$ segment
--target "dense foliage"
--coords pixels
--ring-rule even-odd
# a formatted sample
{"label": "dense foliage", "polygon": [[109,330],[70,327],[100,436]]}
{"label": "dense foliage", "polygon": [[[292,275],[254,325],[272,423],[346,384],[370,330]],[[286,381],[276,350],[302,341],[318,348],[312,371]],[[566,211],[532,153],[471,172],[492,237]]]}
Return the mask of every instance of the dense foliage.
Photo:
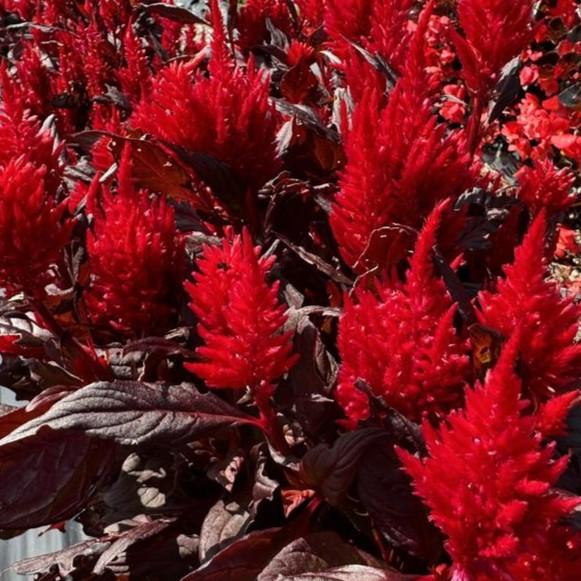
{"label": "dense foliage", "polygon": [[0,409],[0,534],[7,539],[35,526],[65,527],[75,518],[91,538],[57,553],[19,562],[16,571],[39,579],[231,581],[570,580],[581,578],[581,365],[578,237],[581,151],[581,21],[576,0],[259,0],[181,3],[128,0],[1,0],[0,13],[0,382],[27,406]]}

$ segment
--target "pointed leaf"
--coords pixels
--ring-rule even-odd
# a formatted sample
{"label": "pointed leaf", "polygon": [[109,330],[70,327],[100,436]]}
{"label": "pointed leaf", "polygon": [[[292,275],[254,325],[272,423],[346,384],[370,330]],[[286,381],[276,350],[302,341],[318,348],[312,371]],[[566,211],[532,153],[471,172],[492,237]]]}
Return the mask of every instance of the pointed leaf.
{"label": "pointed leaf", "polygon": [[243,413],[213,394],[200,394],[193,385],[187,384],[172,386],[125,381],[93,383],[75,392],[58,402],[45,414],[28,422],[0,441],[0,445],[34,435],[43,425],[57,430],[77,429],[99,438],[113,440],[124,445],[168,445],[193,439],[222,428],[242,423],[257,424],[257,420]]}

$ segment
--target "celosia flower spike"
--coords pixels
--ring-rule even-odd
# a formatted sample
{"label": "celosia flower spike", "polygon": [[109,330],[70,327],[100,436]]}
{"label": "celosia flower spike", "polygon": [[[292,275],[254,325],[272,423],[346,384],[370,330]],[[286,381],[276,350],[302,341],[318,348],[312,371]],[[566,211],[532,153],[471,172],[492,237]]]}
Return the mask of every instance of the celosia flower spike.
{"label": "celosia flower spike", "polygon": [[366,419],[370,413],[367,397],[357,386],[359,380],[365,381],[371,391],[397,410],[414,419],[419,419],[425,414],[436,416],[460,404],[464,382],[469,373],[468,347],[466,341],[457,336],[453,322],[455,306],[442,281],[435,276],[433,261],[433,248],[441,216],[448,205],[442,203],[431,215],[418,239],[405,284],[393,288],[384,282],[378,282],[376,292],[364,290],[357,291],[352,299],[348,298],[340,321],[338,342],[342,363],[336,395],[345,412],[349,426],[354,427],[358,421]]}
{"label": "celosia flower spike", "polygon": [[469,88],[478,93],[482,94],[495,84],[504,65],[517,55],[524,49],[532,34],[533,0],[458,0],[458,18],[465,35],[465,40],[458,35],[454,36],[459,56],[463,66],[465,79]]}
{"label": "celosia flower spike", "polygon": [[478,315],[481,323],[498,331],[508,337],[517,324],[522,326],[522,337],[520,347],[523,382],[532,399],[544,401],[555,393],[570,390],[578,385],[581,371],[581,345],[575,343],[581,311],[571,298],[563,298],[556,284],[546,280],[547,272],[545,245],[547,223],[544,209],[533,222],[522,244],[516,249],[514,263],[504,268],[505,278],[499,280],[495,291],[482,291],[479,296],[480,308]]}
{"label": "celosia flower spike", "polygon": [[[67,207],[66,201],[57,202],[56,191],[51,187],[46,166],[38,166],[30,161],[29,156],[22,156],[12,159],[0,166],[0,270],[1,286],[13,292],[24,291],[34,298],[38,298],[47,283],[52,281],[54,277],[49,271],[50,267],[62,262],[64,246],[69,242],[73,224],[63,216]],[[37,238],[42,234],[42,244]]]}
{"label": "celosia flower spike", "polygon": [[[132,182],[130,171],[129,149],[126,149],[120,164],[117,194],[105,189],[101,201],[101,211],[96,209],[92,231],[88,233],[87,242],[90,283],[84,294],[89,319],[97,328],[129,336],[141,336],[167,328],[174,313],[174,298],[179,289],[183,268],[183,244],[176,230],[174,212],[162,198],[150,199],[147,191],[137,191]],[[98,205],[91,198],[89,206],[94,208]]]}
{"label": "celosia flower spike", "polygon": [[273,382],[291,368],[297,358],[291,355],[292,346],[291,334],[282,332],[286,319],[284,307],[279,304],[277,296],[278,284],[267,285],[266,278],[275,259],[259,258],[259,249],[254,247],[249,233],[245,230],[240,237],[228,233],[221,246],[206,246],[202,256],[197,262],[199,271],[193,274],[194,282],[188,282],[185,286],[191,298],[190,307],[199,319],[198,331],[205,345],[196,349],[201,361],[185,365],[187,369],[204,380],[210,387],[270,391]]}
{"label": "celosia flower spike", "polygon": [[575,181],[575,174],[567,168],[557,169],[552,161],[548,159],[533,162],[533,167],[525,166],[518,171],[516,175],[519,184],[518,197],[526,204],[533,216],[537,215],[544,207],[548,215],[552,215],[564,211],[576,201],[576,197],[572,195],[572,188]]}
{"label": "celosia flower spike", "polygon": [[438,123],[431,106],[428,78],[425,72],[422,48],[423,38],[431,7],[430,2],[421,15],[404,73],[389,96],[388,105],[382,108],[380,96],[374,91],[367,91],[358,104],[352,117],[352,128],[346,138],[345,147],[347,162],[340,178],[340,190],[336,197],[331,216],[331,225],[343,258],[352,267],[356,265],[375,230],[395,223],[418,228],[437,203],[443,199],[460,195],[474,180],[471,158],[462,135],[449,133],[446,127]]}
{"label": "celosia flower spike", "polygon": [[541,579],[573,579],[581,563],[577,553],[580,541],[579,535],[561,523],[581,501],[577,498],[567,498],[552,489],[567,465],[568,457],[554,460],[554,445],[543,444],[543,435],[537,431],[535,417],[523,415],[523,403],[520,399],[520,384],[514,370],[520,337],[514,336],[506,346],[496,366],[488,375],[484,385],[474,389],[467,388],[465,410],[452,412],[445,423],[435,430],[426,420],[423,427],[429,457],[421,460],[402,450],[398,453],[407,472],[412,476],[416,490],[431,510],[431,518],[447,537],[446,547],[454,562],[454,571],[457,577],[480,581],[492,579],[512,579],[522,581]]}

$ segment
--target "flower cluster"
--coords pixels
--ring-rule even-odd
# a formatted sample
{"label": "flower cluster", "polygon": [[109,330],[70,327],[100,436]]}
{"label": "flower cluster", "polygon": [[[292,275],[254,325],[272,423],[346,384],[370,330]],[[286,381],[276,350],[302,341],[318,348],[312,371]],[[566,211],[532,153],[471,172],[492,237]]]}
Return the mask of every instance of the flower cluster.
{"label": "flower cluster", "polygon": [[453,323],[456,308],[443,283],[434,272],[433,248],[436,242],[436,233],[446,206],[441,204],[430,216],[418,238],[405,283],[393,286],[386,282],[377,282],[375,289],[356,291],[353,299],[347,298],[340,324],[338,342],[342,363],[336,395],[351,425],[369,417],[369,404],[366,396],[356,383],[364,381],[376,396],[380,397],[389,405],[414,420],[420,419],[424,414],[436,416],[460,404],[464,383],[469,374],[468,346],[466,341],[457,336]]}
{"label": "flower cluster", "polygon": [[561,392],[578,386],[578,375],[581,368],[581,346],[575,343],[581,311],[571,298],[562,298],[558,286],[546,280],[545,237],[547,227],[545,213],[541,212],[531,226],[521,246],[516,249],[514,263],[505,267],[505,278],[499,280],[494,291],[481,291],[479,298],[480,305],[479,318],[482,324],[500,331],[507,338],[517,326],[521,329],[522,335],[519,345],[522,368],[521,372],[526,389],[530,391],[531,398],[544,400],[556,392]]}
{"label": "flower cluster", "polygon": [[201,361],[187,364],[185,368],[201,377],[210,387],[270,391],[273,382],[286,372],[294,363],[296,356],[291,356],[292,347],[291,334],[282,331],[286,321],[284,308],[277,299],[278,284],[268,285],[266,278],[275,258],[259,257],[259,248],[254,247],[249,233],[245,231],[241,236],[228,236],[219,247],[207,246],[197,264],[200,271],[193,274],[194,282],[185,283],[191,300],[190,307],[199,320],[198,332],[205,345],[196,349]]}
{"label": "flower cluster", "polygon": [[581,287],[581,113],[579,107],[581,11],[576,0],[162,0],[2,0],[0,4],[0,383],[29,405],[0,410],[0,530],[7,534],[77,519],[91,537],[67,555],[22,561],[17,570],[40,579],[214,579],[407,578],[447,581],[571,581],[580,576],[581,307],[575,294]]}
{"label": "flower cluster", "polygon": [[89,320],[98,329],[111,329],[119,333],[137,337],[168,329],[172,318],[175,314],[174,297],[179,288],[184,269],[183,243],[176,231],[174,211],[162,197],[151,201],[147,191],[135,189],[131,175],[131,164],[127,149],[121,161],[116,193],[106,186],[101,193],[98,182],[94,182],[88,194],[90,207],[95,209],[94,222],[87,238],[89,281],[86,291],[83,296]]}
{"label": "flower cluster", "polygon": [[[434,521],[447,535],[447,548],[454,561],[454,578],[465,578],[480,581],[496,578],[527,580],[549,578],[565,580],[574,578],[581,565],[578,554],[581,536],[561,521],[581,502],[579,498],[562,496],[553,488],[566,466],[567,456],[554,460],[554,445],[545,443],[535,416],[524,413],[520,382],[514,371],[517,341],[511,341],[505,348],[500,360],[483,385],[467,389],[464,410],[451,413],[444,425],[435,430],[425,421],[423,428],[429,456],[423,461],[401,450],[400,456],[406,469],[414,479],[414,486],[431,509]],[[560,411],[562,421],[571,402],[569,397]]]}

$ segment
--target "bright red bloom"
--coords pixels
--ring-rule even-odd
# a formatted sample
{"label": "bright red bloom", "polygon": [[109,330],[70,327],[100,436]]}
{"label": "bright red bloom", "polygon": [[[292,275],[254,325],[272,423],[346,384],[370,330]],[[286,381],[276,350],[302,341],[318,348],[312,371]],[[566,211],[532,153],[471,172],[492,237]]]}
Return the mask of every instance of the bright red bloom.
{"label": "bright red bloom", "polygon": [[303,23],[307,24],[309,28],[317,28],[323,24],[324,18],[326,0],[295,0],[295,4],[298,9],[299,15]]}
{"label": "bright red bloom", "polygon": [[32,295],[39,295],[47,283],[54,279],[54,275],[49,272],[50,267],[61,262],[63,249],[69,241],[72,227],[72,223],[64,218],[67,202],[58,202],[55,189],[49,186],[50,180],[47,175],[47,167],[33,164],[27,155],[11,159],[0,168],[0,286],[14,293],[23,290]]}
{"label": "bright red bloom", "polygon": [[421,460],[400,449],[399,454],[407,472],[412,476],[416,490],[430,508],[433,521],[448,537],[446,547],[454,562],[455,578],[482,581],[501,579],[528,581],[543,579],[575,579],[581,565],[579,550],[581,541],[579,535],[560,522],[580,503],[581,499],[564,497],[552,488],[567,466],[568,457],[554,460],[555,445],[545,445],[536,425],[536,417],[524,415],[520,383],[514,372],[516,344],[514,340],[505,349],[496,367],[488,375],[484,385],[474,389],[467,388],[465,410],[452,412],[446,421],[435,430],[427,421],[422,424],[429,457]]}
{"label": "bright red bloom", "polygon": [[344,259],[351,267],[357,263],[376,229],[396,223],[418,228],[439,200],[449,197],[457,197],[472,181],[471,159],[461,134],[449,134],[446,126],[438,123],[433,111],[429,93],[429,80],[424,68],[423,53],[423,37],[429,14],[418,25],[416,38],[406,64],[406,71],[390,95],[388,105],[382,109],[380,96],[375,92],[367,92],[358,104],[352,118],[352,127],[346,138],[345,146],[347,162],[340,180],[340,190],[336,198],[331,217],[331,225]]}
{"label": "bright red bloom", "polygon": [[291,19],[287,4],[278,0],[247,0],[239,11],[237,18],[237,26],[239,33],[238,44],[245,49],[249,50],[256,46],[261,45],[268,37],[268,32],[266,24],[268,18],[274,26],[274,27],[288,34],[291,28]]}
{"label": "bright red bloom", "polygon": [[462,62],[464,77],[469,88],[478,93],[486,90],[494,85],[504,65],[521,52],[532,37],[533,0],[513,0],[509,2],[502,0],[458,0],[458,18],[465,35],[465,40],[457,34],[454,37],[459,57]]}
{"label": "bright red bloom", "polygon": [[393,69],[400,70],[405,60],[405,55],[409,47],[408,42],[411,36],[410,13],[413,4],[413,0],[327,0],[325,7],[325,29],[331,38],[336,52],[345,57],[351,50],[346,41],[352,41],[362,45],[366,49],[381,56]]}
{"label": "bright red bloom", "polygon": [[547,268],[545,253],[546,219],[543,210],[532,224],[521,246],[516,249],[514,263],[504,268],[506,277],[498,281],[495,292],[482,291],[479,296],[480,307],[479,318],[481,323],[498,331],[508,337],[518,325],[522,331],[519,345],[523,383],[534,399],[546,400],[556,392],[566,391],[578,385],[581,372],[581,345],[575,343],[581,312],[581,308],[573,303],[572,299],[562,297],[557,284],[546,280]]}
{"label": "bright red bloom", "polygon": [[214,25],[215,37],[212,47],[213,54],[210,65],[210,78],[195,70],[196,63],[173,63],[163,69],[154,80],[152,92],[144,98],[131,118],[132,126],[143,130],[156,137],[193,151],[207,153],[230,165],[246,185],[257,188],[275,175],[279,167],[275,144],[278,120],[275,108],[268,102],[269,91],[268,80],[264,74],[256,69],[254,62],[250,60],[245,70],[235,65],[227,55],[220,17],[215,19]]}
{"label": "bright red bloom", "polygon": [[549,215],[561,212],[569,207],[576,201],[576,197],[572,195],[572,188],[575,181],[575,174],[567,168],[557,169],[551,160],[547,159],[534,162],[533,167],[525,166],[518,171],[516,175],[519,185],[518,196],[527,206],[533,215],[538,214],[544,207]]}
{"label": "bright red bloom", "polygon": [[47,186],[54,195],[62,179],[62,165],[59,160],[61,149],[57,145],[53,136],[49,130],[42,127],[40,121],[28,113],[19,102],[4,101],[0,109],[0,166],[4,166],[15,158],[23,155],[37,167],[44,167],[46,171],[44,178]]}
{"label": "bright red bloom", "polygon": [[351,425],[366,418],[370,412],[367,397],[356,386],[357,380],[363,380],[376,395],[380,396],[391,406],[410,418],[419,419],[424,414],[438,414],[460,404],[465,380],[470,373],[467,343],[457,336],[453,323],[455,307],[442,280],[435,276],[433,261],[433,248],[444,205],[440,205],[431,215],[418,239],[405,284],[392,287],[385,283],[378,283],[375,291],[361,290],[355,293],[355,300],[347,298],[339,329],[338,344],[342,362],[336,395]]}
{"label": "bright red bloom", "polygon": [[197,262],[199,272],[193,273],[194,283],[187,282],[185,286],[191,298],[190,307],[199,319],[198,332],[205,345],[196,349],[201,361],[185,365],[188,369],[201,378],[211,387],[241,389],[247,387],[252,389],[269,390],[272,383],[291,368],[297,358],[291,355],[292,346],[291,333],[283,333],[282,328],[286,322],[285,309],[277,299],[278,283],[270,285],[265,281],[275,258],[259,258],[259,248],[253,246],[250,234],[246,231],[240,236],[234,236],[229,232],[220,246],[206,246],[202,256]]}
{"label": "bright red bloom", "polygon": [[183,269],[183,245],[176,230],[173,208],[169,207],[163,198],[150,199],[146,191],[136,191],[131,181],[129,159],[124,155],[119,172],[117,194],[113,193],[107,189],[103,192],[100,211],[95,212],[93,228],[87,235],[88,265],[90,281],[84,295],[88,315],[93,325],[104,330],[111,330],[130,336],[141,336],[167,328],[174,313],[175,296],[179,291]]}

